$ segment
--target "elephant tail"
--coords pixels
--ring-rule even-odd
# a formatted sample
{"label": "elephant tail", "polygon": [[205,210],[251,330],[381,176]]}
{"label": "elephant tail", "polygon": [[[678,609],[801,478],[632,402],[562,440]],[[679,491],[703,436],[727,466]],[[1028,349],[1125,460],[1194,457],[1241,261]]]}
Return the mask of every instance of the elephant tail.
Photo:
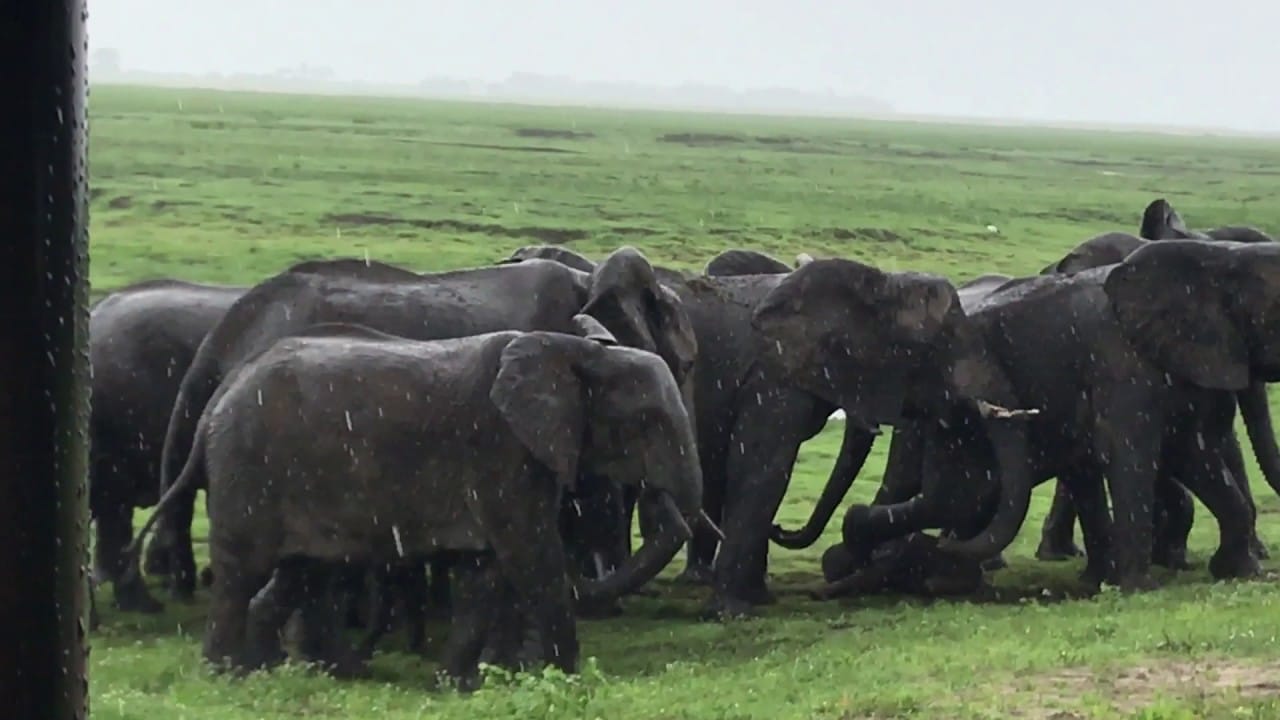
{"label": "elephant tail", "polygon": [[1276,492],[1280,494],[1280,450],[1277,446],[1271,418],[1266,384],[1261,382],[1254,382],[1237,394],[1237,399],[1251,445],[1259,466],[1267,482]]}
{"label": "elephant tail", "polygon": [[206,453],[206,421],[202,418],[197,428],[191,451],[187,456],[185,464],[178,476],[162,495],[150,516],[124,551],[125,558],[129,561],[125,566],[130,568],[129,572],[137,572],[138,564],[136,560],[145,540],[157,522],[163,515],[178,499],[194,489],[203,478]]}
{"label": "elephant tail", "polygon": [[802,549],[810,547],[817,542],[838,506],[844,499],[865,462],[876,436],[846,418],[842,444],[834,466],[822,493],[807,523],[800,530],[790,531],[778,525],[774,525],[770,536],[774,543],[787,549]]}

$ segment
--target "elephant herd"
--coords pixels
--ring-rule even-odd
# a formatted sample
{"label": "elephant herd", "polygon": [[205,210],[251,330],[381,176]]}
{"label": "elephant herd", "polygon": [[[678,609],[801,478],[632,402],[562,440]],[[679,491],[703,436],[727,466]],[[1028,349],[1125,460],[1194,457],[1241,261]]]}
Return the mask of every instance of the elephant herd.
{"label": "elephant herd", "polygon": [[[559,246],[524,247],[492,266],[425,274],[369,260],[304,261],[247,289],[156,279],[113,292],[92,308],[91,514],[95,524],[94,580],[112,583],[118,609],[152,613],[162,609],[142,575],[164,576],[174,599],[191,598],[202,576],[211,593],[203,652],[209,663],[242,672],[284,660],[284,627],[296,616],[297,653],[340,674],[358,674],[399,603],[417,647],[428,614],[445,611],[452,623],[441,666],[451,680],[473,688],[480,660],[508,666],[545,661],[571,673],[578,663],[576,618],[615,613],[687,547],[682,581],[708,585],[708,616],[741,616],[774,601],[766,580],[769,544],[801,549],[816,543],[861,469],[883,425],[893,427],[885,475],[873,502],[847,508],[839,542],[824,552],[818,598],[881,591],[966,595],[979,587],[1023,526],[1034,486],[1054,478],[1058,486],[1036,555],[1045,561],[1075,556],[1074,526],[1080,520],[1088,583],[1150,589],[1152,564],[1184,569],[1195,494],[1217,520],[1221,539],[1208,567],[1215,578],[1252,577],[1265,553],[1234,422],[1238,404],[1266,482],[1280,492],[1280,461],[1264,384],[1280,378],[1280,244],[1247,226],[1190,231],[1165,199],[1147,207],[1138,235],[1115,232],[1089,239],[1035,276],[986,275],[958,286],[934,274],[884,271],[854,260],[798,258],[794,268],[757,251],[725,250],[696,275],[658,267],[630,246],[593,261]],[[800,449],[838,409],[846,415],[840,450],[810,519],[794,531],[772,525]],[[190,530],[200,489],[206,490],[209,567],[197,573]],[[370,629],[358,648],[341,639],[352,621]],[[133,508],[157,506],[135,539]],[[637,517],[642,541],[633,549],[631,527]]]}

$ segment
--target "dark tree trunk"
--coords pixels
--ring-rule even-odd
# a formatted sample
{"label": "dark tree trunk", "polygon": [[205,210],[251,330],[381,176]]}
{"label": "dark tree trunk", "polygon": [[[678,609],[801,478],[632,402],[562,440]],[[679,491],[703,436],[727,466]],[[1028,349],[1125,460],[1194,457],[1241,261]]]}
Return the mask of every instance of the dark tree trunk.
{"label": "dark tree trunk", "polygon": [[0,214],[0,623],[7,637],[0,645],[0,693],[6,718],[65,720],[84,718],[87,713],[86,639],[87,583],[87,450],[88,386],[87,323],[86,53],[84,0],[12,0],[0,10]]}

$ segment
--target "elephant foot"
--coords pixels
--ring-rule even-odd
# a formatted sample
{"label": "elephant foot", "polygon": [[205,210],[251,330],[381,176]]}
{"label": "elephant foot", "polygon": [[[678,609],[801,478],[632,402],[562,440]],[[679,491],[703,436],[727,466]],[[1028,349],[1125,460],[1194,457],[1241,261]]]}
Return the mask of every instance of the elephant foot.
{"label": "elephant foot", "polygon": [[186,585],[171,585],[169,588],[169,595],[172,600],[179,603],[188,604],[194,602],[194,588]]}
{"label": "elephant foot", "polygon": [[776,594],[771,591],[764,585],[758,585],[747,590],[741,595],[742,599],[754,606],[768,606],[776,604],[778,602]]}
{"label": "elephant foot", "polygon": [[208,589],[212,586],[214,578],[211,566],[207,566],[201,570],[199,574],[199,579],[201,587]]}
{"label": "elephant foot", "polygon": [[1008,564],[1001,552],[995,556],[983,561],[980,566],[984,572],[992,572],[1007,568]]}
{"label": "elephant foot", "polygon": [[1072,541],[1068,540],[1064,543],[1051,541],[1047,538],[1043,538],[1034,555],[1038,560],[1048,562],[1060,562],[1079,557],[1084,557],[1085,553]]}
{"label": "elephant foot", "polygon": [[1211,575],[1217,580],[1251,578],[1260,575],[1262,571],[1258,560],[1250,551],[1228,551],[1221,549],[1212,556],[1209,565]]}
{"label": "elephant foot", "polygon": [[1194,565],[1187,560],[1187,548],[1184,546],[1179,548],[1158,547],[1153,553],[1152,560],[1152,564],[1176,571],[1186,571],[1194,568]]}
{"label": "elephant foot", "polygon": [[702,611],[701,616],[702,620],[724,622],[728,621],[754,618],[759,616],[759,611],[749,602],[743,599],[717,593],[707,602]]}
{"label": "elephant foot", "polygon": [[674,579],[678,583],[689,585],[708,585],[712,583],[714,576],[712,568],[705,565],[698,564],[689,566]]}
{"label": "elephant foot", "polygon": [[158,614],[164,610],[164,605],[150,594],[143,581],[134,574],[131,579],[120,582],[115,585],[114,605],[118,610],[146,614]]}
{"label": "elephant foot", "polygon": [[1121,578],[1119,585],[1122,593],[1129,594],[1148,592],[1160,588],[1160,583],[1146,571],[1141,573],[1131,573]]}
{"label": "elephant foot", "polygon": [[1254,556],[1260,560],[1265,560],[1270,558],[1269,550],[1265,544],[1258,536],[1254,535],[1251,541],[1251,550]]}
{"label": "elephant foot", "polygon": [[483,681],[478,673],[470,672],[463,675],[453,675],[441,670],[437,675],[437,687],[454,690],[460,694],[468,695],[477,691],[482,687]]}

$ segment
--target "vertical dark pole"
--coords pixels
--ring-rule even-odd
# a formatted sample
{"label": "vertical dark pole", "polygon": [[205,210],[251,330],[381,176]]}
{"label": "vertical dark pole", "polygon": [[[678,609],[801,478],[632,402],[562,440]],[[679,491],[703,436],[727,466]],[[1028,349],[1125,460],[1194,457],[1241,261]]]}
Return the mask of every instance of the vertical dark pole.
{"label": "vertical dark pole", "polygon": [[66,720],[87,717],[86,636],[86,498],[88,379],[87,332],[86,44],[84,0],[0,0],[0,547],[0,714],[6,718]]}

